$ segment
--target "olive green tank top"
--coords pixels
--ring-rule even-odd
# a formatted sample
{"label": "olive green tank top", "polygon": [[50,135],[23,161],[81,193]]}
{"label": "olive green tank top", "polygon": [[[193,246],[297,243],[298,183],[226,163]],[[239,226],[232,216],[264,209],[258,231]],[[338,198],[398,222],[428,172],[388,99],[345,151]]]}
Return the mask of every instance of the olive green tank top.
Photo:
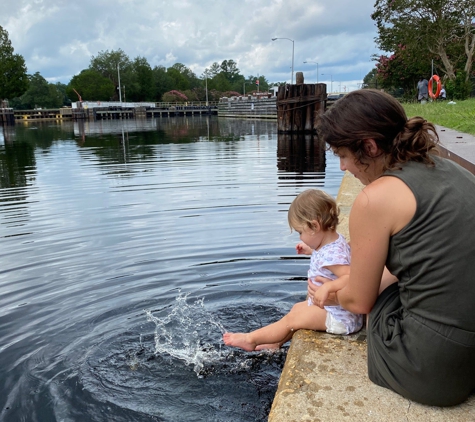
{"label": "olive green tank top", "polygon": [[416,199],[417,207],[414,217],[401,231],[391,237],[386,265],[392,274],[398,277],[401,302],[404,309],[429,320],[469,331],[475,332],[475,176],[452,161],[435,156],[435,167],[415,162],[404,163],[402,170],[388,171],[381,177],[393,176],[402,180],[412,191]]}

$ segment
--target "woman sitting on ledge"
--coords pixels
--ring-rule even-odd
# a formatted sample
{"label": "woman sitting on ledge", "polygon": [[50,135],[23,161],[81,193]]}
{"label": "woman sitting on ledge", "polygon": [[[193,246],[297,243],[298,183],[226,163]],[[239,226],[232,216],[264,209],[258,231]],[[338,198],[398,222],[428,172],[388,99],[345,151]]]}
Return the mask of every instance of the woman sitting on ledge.
{"label": "woman sitting on ledge", "polygon": [[[386,94],[375,90],[352,91],[337,102],[321,118],[319,134],[339,158],[341,169],[349,171],[366,186],[357,197],[351,210],[349,224],[351,243],[351,271],[342,289],[330,296],[325,305],[339,304],[351,312],[369,315],[367,331],[369,377],[374,383],[392,390],[409,399],[428,405],[449,406],[463,402],[475,390],[475,267],[475,176],[452,161],[437,156],[438,137],[433,125],[420,117],[407,118],[404,110],[397,100]],[[311,296],[320,288],[309,282],[308,289]]]}

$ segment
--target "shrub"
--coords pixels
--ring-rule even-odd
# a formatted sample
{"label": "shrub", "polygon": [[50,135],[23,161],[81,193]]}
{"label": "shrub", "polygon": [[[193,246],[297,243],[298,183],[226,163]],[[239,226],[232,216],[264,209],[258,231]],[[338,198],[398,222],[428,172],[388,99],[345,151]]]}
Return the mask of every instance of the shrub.
{"label": "shrub", "polygon": [[174,102],[183,103],[188,101],[188,97],[179,91],[175,90],[173,90],[163,94],[162,99],[163,102]]}
{"label": "shrub", "polygon": [[445,86],[447,94],[448,99],[463,100],[468,99],[472,90],[472,84],[470,80],[466,82],[466,72],[462,71],[458,71],[455,80],[446,80]]}

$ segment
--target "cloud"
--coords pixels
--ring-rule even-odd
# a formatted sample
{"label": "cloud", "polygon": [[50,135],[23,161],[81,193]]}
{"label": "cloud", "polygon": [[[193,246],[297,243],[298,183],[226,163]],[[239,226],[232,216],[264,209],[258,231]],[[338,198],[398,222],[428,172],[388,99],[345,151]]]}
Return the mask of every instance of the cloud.
{"label": "cloud", "polygon": [[352,1],[348,0],[243,0],[174,0],[84,0],[77,2],[58,0],[51,2],[40,0],[0,0],[1,10],[0,25],[8,30],[15,52],[24,55],[29,73],[40,72],[47,80],[67,83],[73,75],[88,67],[92,57],[103,51],[121,49],[132,59],[138,56],[146,57],[151,66],[161,65],[167,67],[179,62],[189,66],[199,76],[212,62],[234,59],[243,75],[265,75],[270,82],[290,80],[292,42],[285,40],[270,41],[274,37],[294,39],[294,71],[303,70],[312,79],[316,79],[316,69],[303,64],[303,60],[319,62],[319,71],[350,81],[359,80],[375,66],[370,60],[372,54],[378,53],[374,41],[376,30],[371,18],[373,0]]}

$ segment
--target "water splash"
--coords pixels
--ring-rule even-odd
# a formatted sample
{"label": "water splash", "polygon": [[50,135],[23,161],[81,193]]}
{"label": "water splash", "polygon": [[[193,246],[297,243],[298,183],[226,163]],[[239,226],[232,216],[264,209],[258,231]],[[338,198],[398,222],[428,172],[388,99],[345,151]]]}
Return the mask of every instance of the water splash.
{"label": "water splash", "polygon": [[155,354],[168,354],[184,362],[188,365],[193,365],[196,374],[202,377],[202,371],[205,363],[218,362],[223,356],[221,348],[221,342],[222,334],[227,330],[213,314],[205,309],[203,297],[191,303],[187,301],[189,294],[179,294],[171,309],[166,309],[167,315],[154,315],[151,310],[145,310],[148,321],[155,323]]}

